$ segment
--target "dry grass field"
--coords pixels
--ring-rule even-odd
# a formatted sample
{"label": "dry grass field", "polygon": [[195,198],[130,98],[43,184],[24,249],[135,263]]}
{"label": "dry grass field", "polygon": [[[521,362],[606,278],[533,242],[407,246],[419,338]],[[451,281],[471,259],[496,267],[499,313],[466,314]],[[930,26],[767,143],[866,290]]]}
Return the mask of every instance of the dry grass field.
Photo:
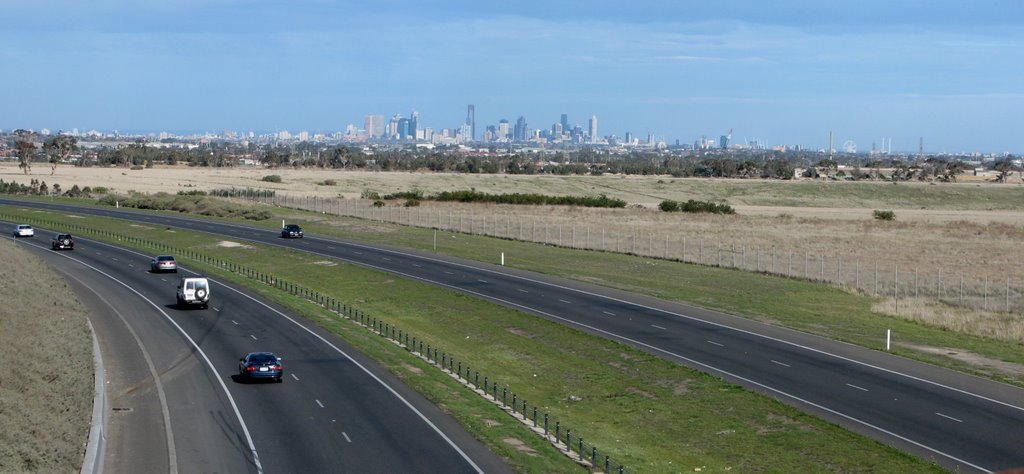
{"label": "dry grass field", "polygon": [[71,293],[65,282],[39,260],[5,238],[0,240],[0,326],[0,343],[6,359],[6,367],[0,388],[0,472],[76,472],[80,469],[88,436],[93,397],[93,366],[91,333],[87,325],[85,311]]}

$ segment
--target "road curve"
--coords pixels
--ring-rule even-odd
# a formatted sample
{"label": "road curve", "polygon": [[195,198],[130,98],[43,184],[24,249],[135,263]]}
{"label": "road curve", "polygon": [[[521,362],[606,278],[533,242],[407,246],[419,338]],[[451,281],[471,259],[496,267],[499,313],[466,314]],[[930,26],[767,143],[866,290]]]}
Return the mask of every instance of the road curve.
{"label": "road curve", "polygon": [[[237,288],[213,280],[214,299],[209,310],[180,310],[175,307],[174,293],[178,274],[150,274],[146,255],[79,237],[74,251],[50,252],[47,239],[18,239],[66,277],[91,312],[105,362],[109,411],[104,469],[117,472],[509,472],[508,467],[444,413],[335,336]],[[275,351],[285,359],[286,379],[282,384],[248,384],[237,381],[237,360],[242,354],[259,350]]]}
{"label": "road curve", "polygon": [[1015,387],[859,347],[698,308],[563,279],[421,252],[309,236],[298,240],[284,240],[266,229],[159,213],[2,199],[0,204],[51,209],[63,212],[100,215],[206,232],[225,237],[287,247],[358,264],[456,290],[580,328],[594,334],[624,342],[654,354],[717,375],[943,465],[954,470],[988,472],[1024,466],[1024,431],[1024,390]]}

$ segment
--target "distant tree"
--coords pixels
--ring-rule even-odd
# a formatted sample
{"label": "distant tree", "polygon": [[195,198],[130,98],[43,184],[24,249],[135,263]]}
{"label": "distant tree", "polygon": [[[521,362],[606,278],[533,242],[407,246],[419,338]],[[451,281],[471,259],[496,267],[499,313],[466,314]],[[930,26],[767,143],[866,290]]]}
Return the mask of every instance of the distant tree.
{"label": "distant tree", "polygon": [[31,163],[36,147],[34,143],[29,139],[18,139],[16,142],[16,149],[19,160],[19,168],[21,168],[26,176],[31,170]]}
{"label": "distant tree", "polygon": [[1012,160],[1008,159],[1005,159],[998,161],[993,165],[993,169],[999,173],[997,177],[997,182],[1005,183],[1010,174],[1017,169]]}
{"label": "distant tree", "polygon": [[77,138],[67,135],[58,135],[44,143],[43,149],[49,158],[49,162],[51,165],[51,177],[54,173],[59,163],[65,161],[70,154],[78,149],[77,144]]}

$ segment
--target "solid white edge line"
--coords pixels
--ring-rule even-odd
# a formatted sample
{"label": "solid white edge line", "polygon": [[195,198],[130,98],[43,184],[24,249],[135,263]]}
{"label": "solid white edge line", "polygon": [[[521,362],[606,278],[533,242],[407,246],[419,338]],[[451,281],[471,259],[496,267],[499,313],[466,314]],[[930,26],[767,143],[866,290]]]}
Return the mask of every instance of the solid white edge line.
{"label": "solid white edge line", "polygon": [[105,430],[107,409],[106,411],[107,401],[105,386],[105,369],[97,336],[91,321],[85,318],[92,337],[93,347],[94,371],[95,375],[94,382],[94,397],[92,415],[87,446],[80,474],[95,474],[103,472],[103,466],[106,435]]}
{"label": "solid white edge line", "polygon": [[[263,469],[261,464],[250,433],[233,397],[214,366],[206,354],[184,329],[179,325],[158,305],[127,284],[111,275],[91,265],[66,254],[60,255],[93,270],[102,275],[123,286],[153,307],[169,321],[192,346],[205,362],[224,392],[239,422],[252,456],[257,472],[262,473]],[[142,254],[129,249],[124,249],[98,241],[91,241],[99,244],[117,248],[130,253]]]}

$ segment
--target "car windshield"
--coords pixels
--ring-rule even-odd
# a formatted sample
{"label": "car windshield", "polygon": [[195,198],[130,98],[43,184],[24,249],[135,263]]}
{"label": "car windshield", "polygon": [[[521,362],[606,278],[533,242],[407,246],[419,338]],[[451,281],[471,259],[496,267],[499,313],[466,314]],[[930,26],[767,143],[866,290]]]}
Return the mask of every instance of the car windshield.
{"label": "car windshield", "polygon": [[286,226],[286,229],[290,231],[295,231],[300,230],[300,227],[297,225],[290,225]]}
{"label": "car windshield", "polygon": [[173,262],[174,260],[174,258],[170,256],[161,256],[157,257],[157,260],[161,262]]}
{"label": "car windshield", "polygon": [[195,289],[198,290],[205,290],[207,287],[207,282],[203,280],[200,280],[195,282]]}

